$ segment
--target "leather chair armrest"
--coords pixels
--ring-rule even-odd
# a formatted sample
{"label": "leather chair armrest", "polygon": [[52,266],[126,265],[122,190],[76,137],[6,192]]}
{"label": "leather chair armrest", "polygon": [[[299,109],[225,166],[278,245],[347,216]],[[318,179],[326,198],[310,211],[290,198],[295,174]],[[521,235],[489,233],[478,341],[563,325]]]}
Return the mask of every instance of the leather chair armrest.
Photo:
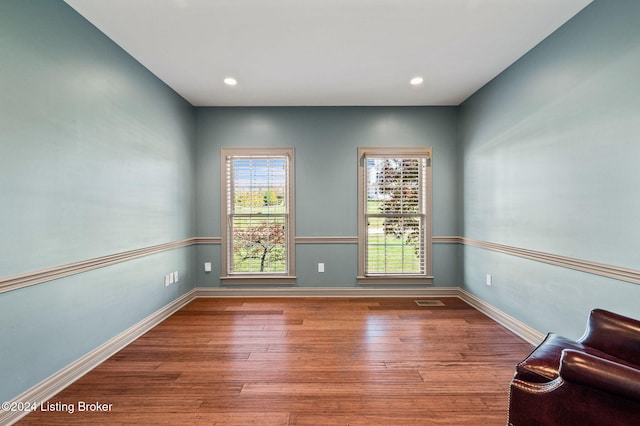
{"label": "leather chair armrest", "polygon": [[640,321],[601,309],[595,309],[591,311],[585,333],[579,342],[586,346],[591,347],[628,362],[635,365],[640,365]]}
{"label": "leather chair armrest", "polygon": [[596,388],[606,392],[616,394],[634,400],[640,401],[640,370],[636,369],[575,350],[571,350],[567,349],[562,352],[560,371],[560,377],[567,382],[573,382],[588,387]]}

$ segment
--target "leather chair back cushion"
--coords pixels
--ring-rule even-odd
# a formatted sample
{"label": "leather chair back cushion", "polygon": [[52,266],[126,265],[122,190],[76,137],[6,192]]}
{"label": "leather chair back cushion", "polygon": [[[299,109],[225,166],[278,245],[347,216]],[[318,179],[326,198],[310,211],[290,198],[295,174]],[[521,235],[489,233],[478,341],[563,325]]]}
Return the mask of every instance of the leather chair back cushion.
{"label": "leather chair back cushion", "polygon": [[586,345],[584,342],[577,342],[553,333],[549,333],[541,344],[526,358],[516,366],[516,378],[527,381],[540,383],[555,379],[559,376],[560,362],[563,349],[572,349],[584,352],[601,358],[628,366],[638,368],[638,365]]}
{"label": "leather chair back cushion", "polygon": [[585,336],[581,341],[583,345],[592,347],[612,356],[626,361],[634,366],[640,366],[640,321],[599,309],[594,309],[590,315]]}

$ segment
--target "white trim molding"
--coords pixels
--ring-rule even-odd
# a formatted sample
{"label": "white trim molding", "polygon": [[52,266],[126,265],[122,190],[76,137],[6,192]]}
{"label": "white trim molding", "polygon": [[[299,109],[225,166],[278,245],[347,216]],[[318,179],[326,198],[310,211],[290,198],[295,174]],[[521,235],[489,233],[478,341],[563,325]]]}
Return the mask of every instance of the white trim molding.
{"label": "white trim molding", "polygon": [[193,237],[192,241],[194,245],[220,245],[222,242],[222,238],[220,237]]}
{"label": "white trim molding", "polygon": [[541,343],[546,335],[528,326],[528,325],[496,308],[469,292],[461,288],[458,289],[460,298],[475,308],[523,339],[529,343],[535,346]]}
{"label": "white trim molding", "polygon": [[[331,298],[356,297],[372,298],[377,297],[418,298],[431,297],[457,297],[464,301],[534,346],[543,341],[544,335],[459,287],[411,288],[376,288],[372,289],[360,288],[339,288],[335,287],[311,288],[206,288],[201,287],[191,290],[87,354],[15,398],[9,402],[23,403],[35,401],[47,401],[106,360],[196,298],[233,298],[272,297],[277,298],[288,297],[292,298],[313,297]],[[0,410],[0,424],[13,424],[29,412],[16,412]]]}
{"label": "white trim molding", "polygon": [[352,236],[298,236],[294,239],[296,244],[358,244],[358,237],[356,236],[350,237]]}
{"label": "white trim molding", "polygon": [[317,287],[241,288],[201,287],[196,289],[195,297],[232,298],[271,297],[295,298],[316,297],[332,298],[383,297],[459,297],[459,290],[457,287],[423,288],[372,288],[350,287]]}
{"label": "white trim molding", "polygon": [[[411,289],[387,288],[366,289],[362,288],[339,288],[335,287],[315,288],[231,288],[204,288],[200,287],[190,291],[105,343],[15,398],[11,402],[23,403],[35,401],[47,401],[106,360],[196,298],[239,298],[266,297],[283,298],[320,297],[324,298],[363,297],[369,298],[378,297],[417,298],[432,297],[456,297],[461,299],[534,346],[543,341],[544,335],[459,287],[444,287]],[[14,412],[1,410],[0,415],[0,424],[13,424],[29,412]]]}
{"label": "white trim molding", "polygon": [[[0,293],[6,292],[108,266],[146,256],[166,251],[193,245],[221,245],[221,237],[194,237],[181,240],[113,254],[12,276],[0,277]],[[562,267],[640,285],[640,270],[632,269],[537,251],[501,244],[457,236],[435,236],[431,238],[433,244],[458,244],[475,247]],[[303,236],[295,238],[295,244],[358,244],[358,236]]]}
{"label": "white trim molding", "polygon": [[472,239],[468,238],[460,237],[462,244],[502,253],[527,259],[540,262],[563,267],[618,280],[640,284],[640,270],[636,270],[627,268],[599,263],[568,257],[537,251]]}
{"label": "white trim molding", "polygon": [[193,238],[192,238],[137,249],[85,260],[27,273],[5,277],[0,277],[0,293],[6,292],[33,285],[73,275],[100,268],[170,250],[189,246],[193,244]]}
{"label": "white trim molding", "polygon": [[[358,236],[295,236],[295,243],[297,244],[358,244]],[[454,236],[432,236],[432,243],[437,244],[448,243],[463,244],[464,237]],[[194,244],[221,244],[221,237],[193,237]]]}
{"label": "white trim molding", "polygon": [[[194,299],[195,290],[191,290],[172,302],[98,347],[30,389],[15,398],[12,402],[36,402],[40,403],[50,399],[84,375],[153,328]],[[28,414],[28,411],[10,411],[0,410],[0,424],[12,424]],[[17,404],[20,406],[25,404]]]}

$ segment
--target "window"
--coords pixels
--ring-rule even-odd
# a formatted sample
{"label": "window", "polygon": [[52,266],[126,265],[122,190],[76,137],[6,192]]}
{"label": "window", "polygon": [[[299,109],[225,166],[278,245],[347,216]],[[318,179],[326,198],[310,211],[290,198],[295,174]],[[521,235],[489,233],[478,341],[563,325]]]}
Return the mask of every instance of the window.
{"label": "window", "polygon": [[358,194],[359,212],[359,254],[358,279],[360,284],[393,284],[397,283],[416,284],[427,284],[432,282],[431,265],[431,148],[421,147],[417,148],[360,148],[358,152],[359,164]]}
{"label": "window", "polygon": [[293,233],[294,226],[293,201],[293,148],[240,149],[222,149],[221,153],[223,174],[222,185],[222,279],[239,284],[272,283],[281,283],[293,284],[295,279]]}

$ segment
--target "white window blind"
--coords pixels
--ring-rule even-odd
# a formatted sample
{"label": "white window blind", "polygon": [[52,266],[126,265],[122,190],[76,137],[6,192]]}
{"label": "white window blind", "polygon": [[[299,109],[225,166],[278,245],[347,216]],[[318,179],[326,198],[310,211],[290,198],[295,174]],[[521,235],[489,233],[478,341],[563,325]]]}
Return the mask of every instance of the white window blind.
{"label": "white window blind", "polygon": [[289,270],[289,208],[290,204],[289,193],[289,157],[285,155],[228,155],[226,159],[226,174],[227,256],[227,269],[229,274],[286,274]]}
{"label": "white window blind", "polygon": [[364,216],[365,227],[365,276],[426,276],[427,272],[426,250],[427,208],[427,169],[430,160],[428,156],[372,155],[364,156],[365,178]]}

